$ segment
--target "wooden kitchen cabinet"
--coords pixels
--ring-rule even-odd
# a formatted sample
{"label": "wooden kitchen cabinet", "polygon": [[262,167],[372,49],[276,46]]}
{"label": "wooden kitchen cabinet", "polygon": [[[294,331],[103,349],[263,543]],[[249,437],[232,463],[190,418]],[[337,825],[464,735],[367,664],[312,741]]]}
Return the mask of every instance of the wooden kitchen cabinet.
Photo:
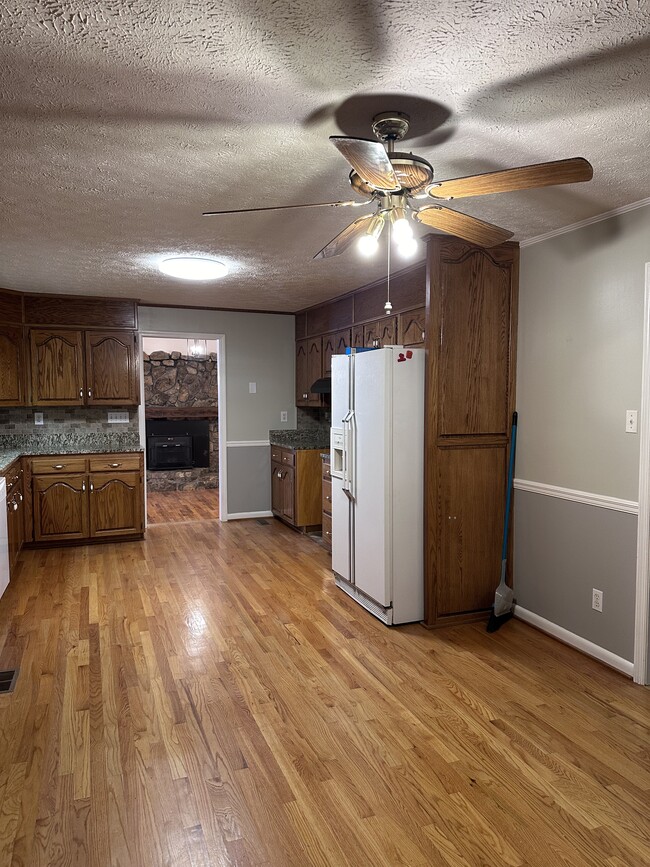
{"label": "wooden kitchen cabinet", "polygon": [[323,377],[331,376],[331,359],[333,355],[345,354],[346,349],[351,346],[351,330],[350,328],[323,336]]}
{"label": "wooden kitchen cabinet", "polygon": [[85,332],[86,401],[87,405],[137,405],[139,400],[139,385],[137,351],[137,336],[134,332]]}
{"label": "wooden kitchen cabinet", "polygon": [[417,348],[424,346],[426,321],[426,307],[422,307],[399,314],[398,319],[398,338],[397,343],[406,347]]}
{"label": "wooden kitchen cabinet", "polygon": [[363,332],[363,345],[367,347],[380,348],[389,345],[396,345],[396,340],[397,328],[396,317],[388,316],[382,319],[367,323],[364,327]]}
{"label": "wooden kitchen cabinet", "polygon": [[0,406],[19,406],[25,404],[25,392],[24,336],[22,326],[2,326],[0,330]]}
{"label": "wooden kitchen cabinet", "polygon": [[143,456],[139,453],[84,456],[74,455],[40,457],[30,459],[32,502],[33,541],[38,543],[93,540],[140,537],[144,529]]}
{"label": "wooden kitchen cabinet", "polygon": [[322,458],[322,502],[321,506],[322,510],[322,544],[331,552],[332,542],[332,487],[330,467],[330,458],[328,454],[327,458]]}
{"label": "wooden kitchen cabinet", "polygon": [[61,330],[31,330],[30,335],[30,356],[31,366],[32,404],[39,406],[62,405],[83,405],[85,401],[84,382],[83,332],[79,331]]}
{"label": "wooden kitchen cabinet", "polygon": [[32,404],[38,406],[65,405],[137,405],[139,398],[137,336],[135,332],[93,332],[35,329],[30,331],[30,350],[32,393]]}
{"label": "wooden kitchen cabinet", "polygon": [[323,376],[322,337],[318,337],[296,341],[296,406],[318,407],[322,404],[321,395],[310,391],[311,385]]}
{"label": "wooden kitchen cabinet", "polygon": [[89,537],[88,508],[88,487],[86,475],[78,474],[71,475],[61,474],[54,474],[50,476],[34,476],[32,480],[33,502],[34,539],[38,542],[47,541],[81,540]]}
{"label": "wooden kitchen cabinet", "polygon": [[117,536],[140,534],[143,526],[142,503],[142,487],[139,472],[114,472],[90,473],[89,478],[89,526],[91,538],[103,538]]}
{"label": "wooden kitchen cabinet", "polygon": [[319,450],[311,449],[288,449],[271,445],[271,489],[273,514],[293,527],[303,530],[320,527],[321,521],[321,488],[320,481],[321,475]]}
{"label": "wooden kitchen cabinet", "polygon": [[6,496],[8,543],[10,578],[14,575],[17,560],[25,540],[24,521],[25,506],[23,488],[23,475],[19,460],[10,466],[4,473],[6,484]]}

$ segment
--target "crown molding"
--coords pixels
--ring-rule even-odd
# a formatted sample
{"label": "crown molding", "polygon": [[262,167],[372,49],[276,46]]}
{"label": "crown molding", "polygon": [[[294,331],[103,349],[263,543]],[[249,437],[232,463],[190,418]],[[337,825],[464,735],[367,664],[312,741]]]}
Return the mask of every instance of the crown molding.
{"label": "crown molding", "polygon": [[540,235],[523,240],[519,242],[520,247],[523,248],[582,228],[617,216],[625,213],[645,207],[650,205],[650,196],[643,199],[617,208],[572,224],[556,229]]}

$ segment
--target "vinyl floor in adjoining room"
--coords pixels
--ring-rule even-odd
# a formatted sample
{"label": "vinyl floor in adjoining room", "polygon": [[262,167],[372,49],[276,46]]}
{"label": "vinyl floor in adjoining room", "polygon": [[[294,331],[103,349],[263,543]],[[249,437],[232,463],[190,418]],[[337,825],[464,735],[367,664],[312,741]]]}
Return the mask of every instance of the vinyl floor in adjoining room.
{"label": "vinyl floor in adjoining room", "polygon": [[278,523],[200,521],[152,525],[144,542],[23,552],[20,573],[0,602],[0,668],[21,667],[15,693],[0,697],[0,864],[21,867],[191,867],[400,867],[456,867],[546,865],[550,867],[637,867],[650,863],[648,733],[650,694],[616,673],[514,620],[492,636],[479,624],[430,633],[418,625],[388,630],[334,587],[325,550]]}
{"label": "vinyl floor in adjoining room", "polygon": [[219,492],[217,488],[209,489],[182,491],[147,492],[147,517],[149,525],[176,522],[211,520],[219,518]]}

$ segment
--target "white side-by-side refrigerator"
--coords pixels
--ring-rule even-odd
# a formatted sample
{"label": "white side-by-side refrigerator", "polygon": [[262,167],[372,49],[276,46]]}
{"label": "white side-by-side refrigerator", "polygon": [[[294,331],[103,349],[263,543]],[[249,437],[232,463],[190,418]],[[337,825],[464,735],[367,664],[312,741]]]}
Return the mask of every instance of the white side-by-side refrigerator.
{"label": "white side-by-side refrigerator", "polygon": [[331,471],[332,481],[332,567],[337,585],[387,625],[418,621],[423,618],[424,595],[423,564],[424,412],[424,349],[407,350],[399,345],[332,357],[332,385]]}

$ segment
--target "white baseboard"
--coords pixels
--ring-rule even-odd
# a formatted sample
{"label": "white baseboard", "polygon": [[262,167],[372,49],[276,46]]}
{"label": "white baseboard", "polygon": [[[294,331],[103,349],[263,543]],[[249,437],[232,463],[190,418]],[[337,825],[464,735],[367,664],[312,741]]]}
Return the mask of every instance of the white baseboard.
{"label": "white baseboard", "polygon": [[235,513],[231,513],[226,516],[225,520],[240,520],[273,517],[273,513],[270,511],[247,512]]}
{"label": "white baseboard", "polygon": [[594,658],[631,678],[634,672],[634,664],[599,646],[534,613],[515,604],[514,611],[514,616],[572,647]]}

